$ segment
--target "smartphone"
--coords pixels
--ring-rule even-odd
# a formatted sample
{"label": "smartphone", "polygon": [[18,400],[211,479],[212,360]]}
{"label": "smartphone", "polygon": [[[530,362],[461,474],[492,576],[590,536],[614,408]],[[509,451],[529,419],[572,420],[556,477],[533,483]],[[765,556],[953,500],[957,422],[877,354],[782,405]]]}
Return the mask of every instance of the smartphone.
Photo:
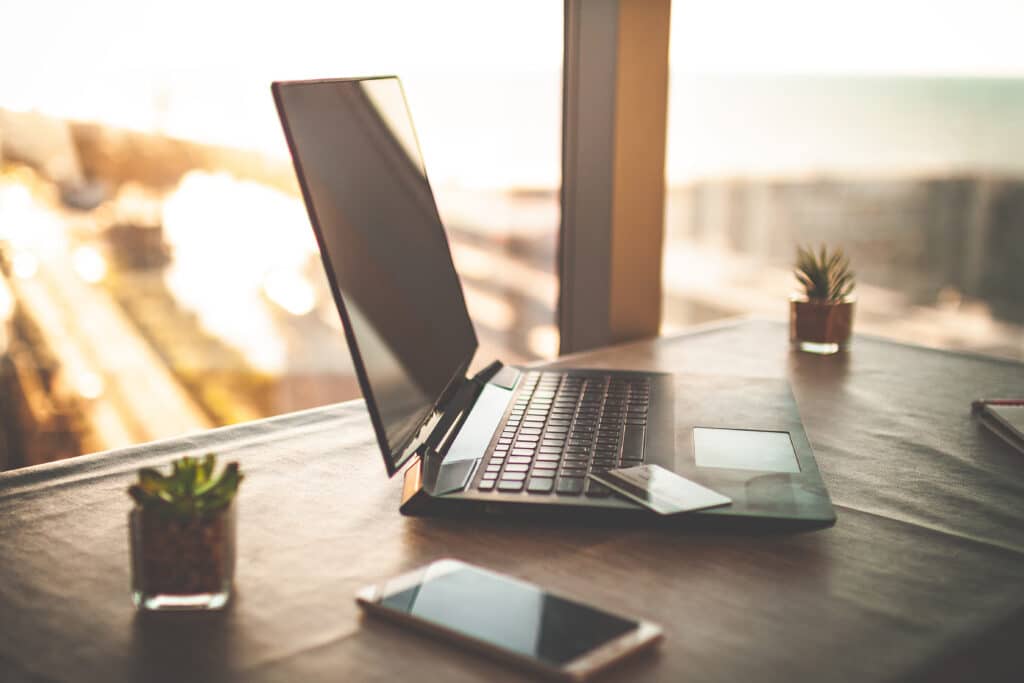
{"label": "smartphone", "polygon": [[572,680],[581,680],[629,655],[652,646],[661,640],[662,630],[652,623],[611,613],[546,591],[540,587],[452,559],[443,559],[379,585],[366,587],[357,593],[357,602],[364,610],[446,638],[553,678]]}

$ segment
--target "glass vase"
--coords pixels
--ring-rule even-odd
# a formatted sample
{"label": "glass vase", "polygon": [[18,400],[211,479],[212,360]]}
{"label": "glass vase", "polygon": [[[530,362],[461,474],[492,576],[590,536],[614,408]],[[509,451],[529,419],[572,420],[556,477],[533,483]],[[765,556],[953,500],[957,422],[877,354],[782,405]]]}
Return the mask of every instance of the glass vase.
{"label": "glass vase", "polygon": [[210,518],[197,517],[186,521],[170,518],[137,506],[129,512],[129,530],[131,557],[131,585],[132,599],[137,608],[144,610],[203,610],[220,609],[228,603],[231,595],[236,557],[236,503]]}
{"label": "glass vase", "polygon": [[852,335],[855,298],[851,296],[839,301],[811,300],[804,296],[794,295],[790,299],[790,340],[794,348],[807,352],[821,354],[833,354],[848,349]]}

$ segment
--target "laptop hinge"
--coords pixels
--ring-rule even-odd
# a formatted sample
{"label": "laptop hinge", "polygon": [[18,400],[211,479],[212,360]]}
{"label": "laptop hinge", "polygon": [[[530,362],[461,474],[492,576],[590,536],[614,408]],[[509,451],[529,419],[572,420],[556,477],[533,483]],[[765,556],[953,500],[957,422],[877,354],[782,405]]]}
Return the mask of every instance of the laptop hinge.
{"label": "laptop hinge", "polygon": [[470,378],[465,379],[450,400],[445,404],[441,418],[427,437],[424,443],[427,448],[442,454],[447,452],[447,448],[455,438],[483,388],[487,382],[502,370],[503,364],[499,361],[495,361]]}
{"label": "laptop hinge", "polygon": [[502,370],[503,366],[499,361],[495,361],[472,377],[465,379],[451,399],[445,406],[441,418],[423,443],[420,449],[423,488],[433,497],[461,490],[466,486],[476,467],[476,460],[463,460],[445,463],[445,455],[468,418],[476,401],[486,384]]}

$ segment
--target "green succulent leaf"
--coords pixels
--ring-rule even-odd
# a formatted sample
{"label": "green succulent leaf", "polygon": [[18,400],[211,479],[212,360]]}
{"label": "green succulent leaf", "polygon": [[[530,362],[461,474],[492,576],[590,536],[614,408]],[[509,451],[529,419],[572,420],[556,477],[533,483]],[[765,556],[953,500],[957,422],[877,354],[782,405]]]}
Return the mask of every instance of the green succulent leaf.
{"label": "green succulent leaf", "polygon": [[855,274],[850,268],[850,260],[840,247],[830,252],[824,244],[816,251],[812,247],[798,246],[794,275],[809,299],[823,301],[839,301],[850,295],[855,287]]}
{"label": "green succulent leaf", "polygon": [[144,491],[148,493],[155,494],[164,489],[166,484],[167,478],[156,470],[152,468],[144,468],[139,470],[139,479],[138,486]]}
{"label": "green succulent leaf", "polygon": [[207,453],[203,458],[197,470],[196,483],[197,490],[211,479],[216,461],[216,456],[212,453]]}
{"label": "green succulent leaf", "polygon": [[201,459],[186,456],[172,462],[171,473],[167,476],[152,468],[139,469],[139,481],[128,488],[128,493],[138,505],[163,515],[185,521],[199,517],[213,516],[229,506],[237,492],[242,477],[237,462],[229,463],[219,475],[214,474],[216,467],[216,454],[208,453]]}

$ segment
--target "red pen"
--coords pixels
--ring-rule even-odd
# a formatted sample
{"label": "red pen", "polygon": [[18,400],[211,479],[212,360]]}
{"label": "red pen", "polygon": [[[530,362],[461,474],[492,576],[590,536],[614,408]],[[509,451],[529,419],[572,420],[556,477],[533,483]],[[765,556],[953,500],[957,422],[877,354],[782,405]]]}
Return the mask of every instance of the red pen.
{"label": "red pen", "polygon": [[1024,406],[1024,399],[977,399],[971,403],[972,413],[976,413],[982,410],[987,405],[1016,406]]}

